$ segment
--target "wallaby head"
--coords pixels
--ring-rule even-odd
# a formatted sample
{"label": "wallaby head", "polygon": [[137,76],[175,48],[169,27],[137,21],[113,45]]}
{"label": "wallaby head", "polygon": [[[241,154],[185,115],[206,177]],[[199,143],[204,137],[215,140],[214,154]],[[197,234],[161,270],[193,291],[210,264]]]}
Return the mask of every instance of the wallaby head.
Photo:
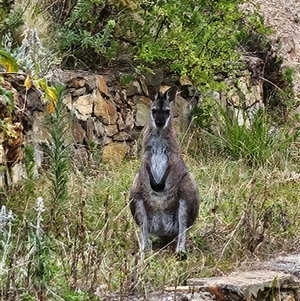
{"label": "wallaby head", "polygon": [[175,99],[177,91],[178,91],[177,87],[173,87],[169,89],[163,94],[162,94],[153,87],[148,87],[149,96],[152,102],[150,110],[150,114],[152,126],[160,130],[168,126],[172,117],[171,114],[171,102]]}

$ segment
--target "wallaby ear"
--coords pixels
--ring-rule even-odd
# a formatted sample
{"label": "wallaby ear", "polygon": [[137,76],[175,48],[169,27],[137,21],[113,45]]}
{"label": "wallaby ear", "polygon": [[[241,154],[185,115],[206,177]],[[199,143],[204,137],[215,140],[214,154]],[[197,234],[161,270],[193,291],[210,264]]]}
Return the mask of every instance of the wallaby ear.
{"label": "wallaby ear", "polygon": [[174,100],[178,91],[178,88],[176,86],[172,86],[174,87],[169,88],[165,93],[164,95],[169,102],[170,100],[170,102]]}
{"label": "wallaby ear", "polygon": [[188,101],[194,100],[197,104],[199,100],[199,93],[195,87],[191,85],[187,84],[188,85],[183,85],[180,87],[178,92],[182,97]]}
{"label": "wallaby ear", "polygon": [[189,96],[189,89],[190,85],[183,85],[179,88],[179,92],[180,94],[183,98],[188,98]]}
{"label": "wallaby ear", "polygon": [[159,93],[158,89],[154,86],[147,86],[148,94],[148,96],[151,100],[152,101],[154,102],[158,97]]}

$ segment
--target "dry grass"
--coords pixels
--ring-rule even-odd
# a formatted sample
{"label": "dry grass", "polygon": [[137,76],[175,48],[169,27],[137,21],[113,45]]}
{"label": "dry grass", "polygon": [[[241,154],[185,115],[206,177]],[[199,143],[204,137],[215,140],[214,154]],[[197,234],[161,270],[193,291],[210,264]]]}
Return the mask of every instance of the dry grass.
{"label": "dry grass", "polygon": [[29,1],[25,0],[15,0],[15,9],[21,8],[23,12],[22,19],[24,22],[24,26],[20,28],[19,33],[24,32],[27,28],[36,30],[40,39],[41,39],[44,46],[47,45],[53,46],[53,41],[50,35],[53,29],[51,19],[49,15],[46,11],[41,4],[40,0],[33,0]]}
{"label": "dry grass", "polygon": [[[185,156],[186,161],[196,178],[202,199],[198,220],[189,233],[188,248],[188,259],[184,261],[177,261],[171,248],[157,250],[141,259],[138,253],[138,230],[132,219],[128,206],[128,192],[135,172],[139,165],[139,160],[127,161],[120,166],[101,165],[93,169],[76,165],[76,170],[72,172],[69,189],[70,194],[61,219],[56,223],[56,227],[47,230],[47,225],[51,219],[48,209],[51,201],[48,191],[49,183],[45,177],[36,182],[34,194],[25,204],[21,198],[26,186],[21,187],[6,194],[6,207],[13,210],[15,217],[13,230],[15,235],[9,250],[12,257],[5,279],[14,284],[12,291],[16,295],[25,290],[32,296],[39,296],[36,290],[40,277],[33,268],[38,256],[45,256],[46,267],[51,273],[51,277],[45,278],[45,296],[54,300],[62,298],[69,301],[77,289],[102,296],[110,292],[117,292],[123,295],[134,292],[145,294],[164,287],[184,284],[186,278],[219,275],[236,268],[244,262],[258,258],[267,258],[279,252],[296,250],[299,231],[299,214],[300,206],[298,200],[299,191],[297,167],[287,163],[284,169],[272,168],[252,168],[239,161],[233,161],[220,157],[202,159]],[[47,252],[33,256],[28,256],[32,240],[30,230],[35,219],[35,198],[41,195],[45,201],[42,226],[45,232],[44,243],[47,247]],[[83,294],[79,300],[87,300]]]}

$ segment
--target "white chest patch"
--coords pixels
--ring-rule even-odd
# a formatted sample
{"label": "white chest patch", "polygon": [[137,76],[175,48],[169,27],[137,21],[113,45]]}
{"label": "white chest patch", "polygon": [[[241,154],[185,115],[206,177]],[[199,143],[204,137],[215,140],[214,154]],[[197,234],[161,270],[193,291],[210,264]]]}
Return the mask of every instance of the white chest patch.
{"label": "white chest patch", "polygon": [[154,179],[157,184],[160,183],[163,177],[164,176],[168,166],[168,159],[162,148],[159,148],[155,150],[155,151],[152,155],[150,160],[151,168],[151,172]]}

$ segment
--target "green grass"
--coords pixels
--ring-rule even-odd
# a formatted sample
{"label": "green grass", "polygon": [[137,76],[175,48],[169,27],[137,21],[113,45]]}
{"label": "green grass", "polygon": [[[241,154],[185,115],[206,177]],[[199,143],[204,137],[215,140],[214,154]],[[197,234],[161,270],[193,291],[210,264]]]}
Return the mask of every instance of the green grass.
{"label": "green grass", "polygon": [[[45,176],[36,181],[33,194],[29,197],[23,198],[23,194],[26,190],[26,183],[5,194],[6,198],[5,205],[14,215],[11,242],[8,251],[10,255],[5,262],[6,269],[0,275],[4,284],[9,280],[13,285],[11,289],[4,288],[1,292],[1,297],[7,296],[8,291],[17,295],[28,293],[22,300],[40,299],[38,288],[44,288],[43,296],[53,300],[87,300],[87,294],[98,300],[93,294],[97,290],[103,295],[109,292],[127,293],[132,290],[145,294],[164,287],[184,284],[187,278],[212,276],[228,272],[238,267],[241,263],[254,257],[267,258],[281,251],[292,251],[297,248],[296,242],[299,238],[299,217],[300,205],[298,201],[299,192],[297,166],[287,162],[284,170],[274,167],[252,167],[241,161],[235,161],[221,157],[214,157],[210,159],[192,158],[186,155],[185,159],[196,179],[202,200],[198,220],[189,233],[188,246],[188,259],[184,261],[177,261],[172,250],[155,250],[142,261],[138,255],[137,228],[133,221],[128,206],[128,192],[135,173],[139,165],[139,160],[127,161],[118,166],[100,165],[89,173],[79,173],[77,164],[75,172],[70,172],[68,196],[63,214],[64,219],[58,231],[43,233],[43,248],[31,255],[36,221],[36,197],[43,196],[45,209],[42,213],[41,229],[45,229],[50,220],[51,195],[48,191],[51,187],[51,181]],[[40,275],[40,268],[46,269],[48,273]],[[37,266],[42,257],[44,266]],[[76,293],[79,289],[83,294]]]}
{"label": "green grass", "polygon": [[[289,134],[290,130],[290,125],[287,124],[281,128],[272,121],[269,115],[265,110],[261,109],[257,111],[255,116],[251,122],[251,126],[246,124],[239,124],[237,118],[230,118],[225,110],[220,107],[220,118],[219,122],[221,130],[219,135],[224,145],[225,152],[232,158],[236,160],[243,159],[251,166],[272,165],[280,165],[280,159],[282,159],[282,153],[287,150],[292,141],[297,136]],[[278,159],[278,154],[280,155]]]}

